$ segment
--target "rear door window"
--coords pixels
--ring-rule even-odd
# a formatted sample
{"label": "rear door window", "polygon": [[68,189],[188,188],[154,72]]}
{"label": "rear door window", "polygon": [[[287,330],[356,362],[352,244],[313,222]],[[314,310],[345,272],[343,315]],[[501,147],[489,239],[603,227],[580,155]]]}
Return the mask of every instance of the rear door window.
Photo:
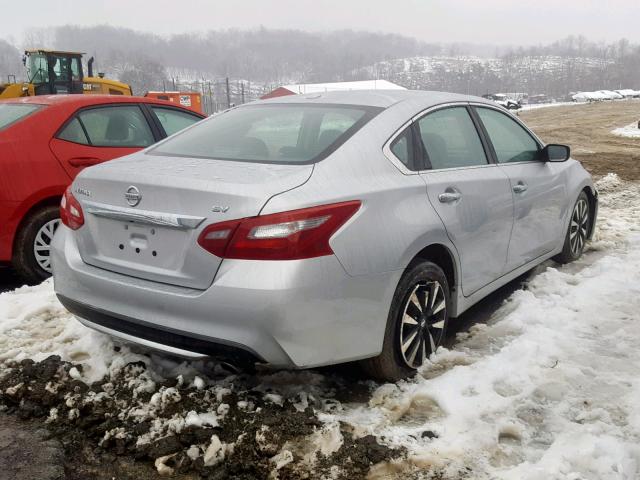
{"label": "rear door window", "polygon": [[266,104],[241,107],[213,117],[192,128],[178,134],[154,148],[150,154],[208,158],[227,160],[268,163],[310,163],[320,160],[337,148],[381,110],[380,108],[344,105],[310,104],[295,104]]}
{"label": "rear door window", "polygon": [[136,105],[120,105],[116,106],[93,108],[81,111],[77,116],[85,131],[90,145],[98,147],[137,147],[142,148],[152,145],[155,141],[150,127],[140,107]]}
{"label": "rear door window", "polygon": [[150,106],[152,111],[157,117],[167,136],[173,135],[175,133],[201,120],[202,118],[198,116],[185,112],[170,108],[162,107]]}
{"label": "rear door window", "polygon": [[488,108],[476,107],[476,110],[487,132],[496,154],[498,163],[505,163],[529,161],[534,161],[538,159],[539,145],[527,131],[514,120],[504,113]]}
{"label": "rear door window", "polygon": [[450,107],[430,113],[423,117],[417,122],[423,149],[425,163],[433,169],[455,168],[472,166],[487,165],[487,158],[476,128],[466,107]]}
{"label": "rear door window", "polygon": [[40,105],[16,104],[5,103],[0,105],[0,131],[23,119],[40,108]]}
{"label": "rear door window", "polygon": [[80,122],[77,117],[74,117],[63,129],[58,136],[60,139],[80,144],[89,145],[89,142],[82,126]]}
{"label": "rear door window", "polygon": [[412,128],[408,126],[399,136],[395,138],[391,144],[390,149],[394,156],[410,170],[418,170],[414,164],[413,141]]}

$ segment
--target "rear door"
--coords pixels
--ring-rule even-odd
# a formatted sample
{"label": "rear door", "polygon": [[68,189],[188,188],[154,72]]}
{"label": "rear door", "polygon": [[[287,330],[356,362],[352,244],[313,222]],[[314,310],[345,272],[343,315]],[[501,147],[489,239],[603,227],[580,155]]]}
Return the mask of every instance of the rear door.
{"label": "rear door", "polygon": [[173,134],[198,122],[204,118],[202,117],[190,112],[166,106],[161,106],[150,104],[146,104],[146,108],[150,111],[153,118],[157,122],[157,126],[160,131],[161,136],[164,138]]}
{"label": "rear door", "polygon": [[510,243],[507,264],[507,269],[512,270],[549,252],[558,246],[564,234],[563,218],[567,194],[565,183],[561,173],[566,164],[539,161],[540,144],[523,126],[509,115],[493,108],[477,106],[474,108],[489,139],[490,146],[500,167],[509,177],[514,203],[514,225]]}
{"label": "rear door", "polygon": [[427,184],[427,193],[431,204],[443,221],[448,235],[457,250],[460,261],[462,292],[467,296],[500,277],[504,273],[511,230],[513,222],[513,201],[508,177],[498,166],[489,162],[489,157],[467,106],[456,105],[442,108],[430,112],[415,122],[418,145],[428,169],[420,173]]}
{"label": "rear door", "polygon": [[79,111],[71,117],[50,142],[51,149],[69,175],[73,178],[84,168],[136,152],[151,145],[161,138],[159,133],[154,131],[141,107],[137,104],[120,104],[86,108]]}

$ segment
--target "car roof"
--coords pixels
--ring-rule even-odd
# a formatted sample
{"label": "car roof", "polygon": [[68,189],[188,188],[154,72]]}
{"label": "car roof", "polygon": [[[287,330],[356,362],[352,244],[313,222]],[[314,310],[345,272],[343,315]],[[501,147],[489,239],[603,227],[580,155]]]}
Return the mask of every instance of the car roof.
{"label": "car roof", "polygon": [[172,102],[147,97],[116,95],[96,95],[74,94],[62,94],[60,95],[48,95],[25,97],[9,99],[2,101],[4,103],[10,103],[31,104],[53,106],[58,105],[62,105],[79,108],[87,106],[117,103],[146,103],[164,105],[189,110]]}
{"label": "car roof", "polygon": [[426,107],[451,102],[475,102],[493,105],[495,104],[480,97],[446,92],[409,90],[352,90],[350,91],[335,91],[319,93],[292,95],[272,98],[267,100],[259,101],[259,103],[268,103],[272,104],[285,103],[323,103],[357,105],[386,108],[401,102],[412,101],[419,101]]}

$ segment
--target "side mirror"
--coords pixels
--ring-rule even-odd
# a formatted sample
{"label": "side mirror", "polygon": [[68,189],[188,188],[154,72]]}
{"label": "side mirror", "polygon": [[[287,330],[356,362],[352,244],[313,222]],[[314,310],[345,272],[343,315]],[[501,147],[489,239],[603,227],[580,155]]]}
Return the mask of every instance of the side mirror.
{"label": "side mirror", "polygon": [[541,150],[541,160],[549,162],[564,162],[570,158],[570,147],[565,145],[557,144],[548,144]]}

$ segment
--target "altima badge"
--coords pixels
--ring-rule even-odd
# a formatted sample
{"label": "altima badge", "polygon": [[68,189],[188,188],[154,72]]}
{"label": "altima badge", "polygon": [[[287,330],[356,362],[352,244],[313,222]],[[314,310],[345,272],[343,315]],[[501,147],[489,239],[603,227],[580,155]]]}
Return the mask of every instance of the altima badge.
{"label": "altima badge", "polygon": [[135,186],[129,186],[125,193],[125,198],[128,204],[132,207],[137,206],[140,202],[142,198],[139,189]]}
{"label": "altima badge", "polygon": [[75,189],[77,194],[85,196],[90,197],[92,196],[90,191],[87,189],[81,188],[79,187]]}

